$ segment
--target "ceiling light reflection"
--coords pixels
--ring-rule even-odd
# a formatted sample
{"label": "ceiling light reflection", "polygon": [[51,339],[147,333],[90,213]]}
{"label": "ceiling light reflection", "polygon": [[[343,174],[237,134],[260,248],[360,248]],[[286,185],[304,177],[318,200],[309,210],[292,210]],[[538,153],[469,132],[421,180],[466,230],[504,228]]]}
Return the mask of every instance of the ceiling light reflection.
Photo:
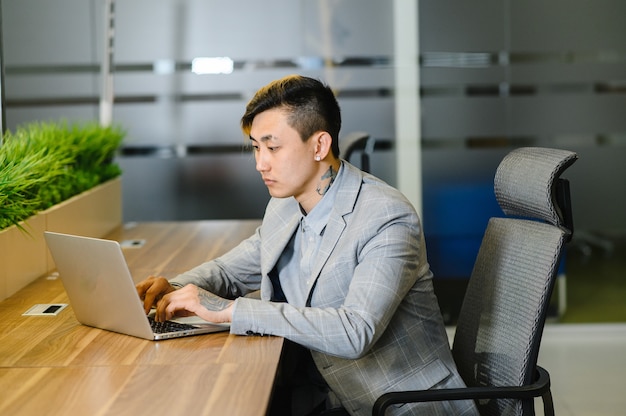
{"label": "ceiling light reflection", "polygon": [[192,60],[191,72],[201,75],[204,74],[229,74],[233,72],[234,65],[234,61],[227,57],[197,57]]}

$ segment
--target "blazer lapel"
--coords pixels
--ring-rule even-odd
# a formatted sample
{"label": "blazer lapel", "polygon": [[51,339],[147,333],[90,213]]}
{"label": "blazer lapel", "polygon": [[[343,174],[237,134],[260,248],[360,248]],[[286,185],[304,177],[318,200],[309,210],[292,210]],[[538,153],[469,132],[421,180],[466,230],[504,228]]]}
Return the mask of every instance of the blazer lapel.
{"label": "blazer lapel", "polygon": [[[362,181],[362,175],[360,171],[348,163],[343,162],[344,171],[341,177],[341,181],[334,184],[339,187],[335,201],[334,208],[325,229],[323,237],[312,272],[316,280],[339,240],[345,229],[346,225],[345,216],[353,211],[356,200],[359,193]],[[315,285],[313,284],[309,287],[312,289]],[[310,291],[307,297],[310,298]]]}
{"label": "blazer lapel", "polygon": [[[275,215],[270,216],[266,216],[265,220],[268,224],[264,224],[263,229],[264,233],[262,247],[263,252],[261,267],[261,274],[266,277],[275,266],[298,225],[301,217],[299,214],[290,207],[285,206],[280,209],[276,210]],[[297,202],[292,200],[293,203],[297,206]],[[287,201],[280,201],[284,203]]]}

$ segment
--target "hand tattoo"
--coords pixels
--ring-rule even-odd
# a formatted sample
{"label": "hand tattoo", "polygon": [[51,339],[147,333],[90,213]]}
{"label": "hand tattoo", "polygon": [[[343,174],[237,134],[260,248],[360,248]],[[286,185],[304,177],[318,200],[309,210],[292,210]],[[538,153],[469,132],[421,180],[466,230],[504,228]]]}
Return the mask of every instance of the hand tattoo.
{"label": "hand tattoo", "polygon": [[221,311],[227,308],[232,301],[227,299],[222,298],[210,292],[203,289],[199,288],[199,299],[202,306],[211,311]]}

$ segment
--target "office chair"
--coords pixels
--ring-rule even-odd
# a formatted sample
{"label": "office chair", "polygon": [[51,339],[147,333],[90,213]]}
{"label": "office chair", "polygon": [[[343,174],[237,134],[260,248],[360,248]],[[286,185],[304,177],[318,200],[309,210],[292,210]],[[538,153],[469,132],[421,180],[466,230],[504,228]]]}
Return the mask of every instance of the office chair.
{"label": "office chair", "polygon": [[350,158],[355,151],[361,150],[361,170],[370,173],[370,156],[374,149],[374,141],[367,132],[351,132],[339,140],[340,153],[340,157],[349,162]]}
{"label": "office chair", "polygon": [[389,392],[378,398],[373,409],[373,415],[384,415],[387,408],[393,404],[466,399],[474,399],[482,415],[534,415],[534,397],[543,397],[544,415],[554,415],[549,373],[537,365],[540,343],[550,298],[564,244],[571,239],[573,228],[568,181],[559,178],[560,174],[578,159],[575,152],[542,148],[520,148],[509,153],[502,161],[496,171],[494,186],[496,199],[507,217],[489,220],[469,282],[460,313],[453,342],[452,352],[458,369],[468,388],[423,391]]}

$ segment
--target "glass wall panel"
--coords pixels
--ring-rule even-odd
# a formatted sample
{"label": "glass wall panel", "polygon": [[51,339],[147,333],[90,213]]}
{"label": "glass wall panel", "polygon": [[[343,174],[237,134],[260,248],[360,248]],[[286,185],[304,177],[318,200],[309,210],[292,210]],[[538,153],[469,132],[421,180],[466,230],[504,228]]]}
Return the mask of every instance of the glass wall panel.
{"label": "glass wall panel", "polygon": [[[239,128],[239,120],[247,102],[256,90],[270,81],[291,73],[299,73],[323,79],[336,90],[343,112],[344,132],[365,131],[389,143],[394,137],[392,50],[393,34],[391,2],[348,0],[270,0],[266,1],[236,0],[227,2],[214,0],[126,0],[114,2],[114,37],[113,44],[114,96],[113,121],[123,126],[128,132],[119,160],[124,169],[124,215],[126,220],[260,217],[268,196],[243,145],[245,141]],[[4,1],[6,43],[7,116],[9,129],[28,121],[45,119],[92,120],[99,117],[100,71],[104,41],[104,0],[49,0],[43,3],[35,0]],[[395,172],[387,150],[375,157],[380,176],[393,183]],[[259,187],[263,196],[243,203],[235,196],[239,189],[247,189],[240,195],[256,195],[246,191],[250,184]]]}
{"label": "glass wall panel", "polygon": [[[241,154],[244,140],[237,124],[245,105],[256,89],[274,79],[295,72],[325,79],[336,89],[344,113],[344,133],[367,130],[382,145],[374,157],[375,173],[395,185],[393,148],[394,127],[393,18],[391,1],[333,0],[236,0],[228,2],[213,0],[126,0],[115,2],[114,78],[115,102],[112,119],[129,131],[121,157],[125,165],[133,165],[136,155],[187,159],[195,155]],[[569,147],[580,152],[581,160],[570,173],[575,180],[605,171],[608,189],[617,188],[626,175],[622,165],[608,167],[602,160],[626,153],[626,89],[626,27],[623,23],[626,5],[622,0],[569,0],[520,2],[489,0],[476,7],[474,3],[442,0],[419,3],[421,107],[423,177],[426,188],[443,177],[467,181],[484,181],[482,170],[472,161],[490,159],[493,166],[511,147],[530,145]],[[104,42],[104,0],[3,1],[3,23],[7,128],[33,120],[51,119],[90,120],[98,118],[101,56]],[[610,214],[608,206],[584,197],[591,190],[584,188],[574,191],[578,227],[591,230],[626,229],[626,216]],[[158,206],[150,213],[130,208],[133,198],[142,196],[131,185],[125,186],[128,219],[159,218]],[[231,73],[213,73],[216,62],[233,68]],[[244,182],[255,183],[257,174],[251,169]],[[226,201],[217,217],[231,215]],[[199,205],[196,217],[203,217],[208,208]],[[619,207],[626,204],[626,195],[617,195]],[[247,215],[258,216],[256,207]],[[170,213],[162,213],[163,219],[170,219]],[[450,163],[430,163],[443,159]]]}
{"label": "glass wall panel", "polygon": [[[620,164],[608,167],[605,162],[617,154],[626,158],[626,119],[623,112],[626,107],[626,26],[623,18],[626,14],[626,3],[616,0],[603,0],[592,3],[584,0],[534,1],[488,1],[479,8],[467,2],[461,4],[452,0],[434,2],[420,2],[419,16],[421,65],[422,135],[424,165],[423,176],[425,189],[437,185],[443,176],[451,183],[479,184],[485,180],[473,161],[491,157],[491,166],[497,166],[497,161],[513,147],[529,145],[563,147],[578,151],[581,159],[568,173],[574,185],[573,195],[578,229],[605,232],[626,232],[626,215],[615,215],[612,209],[587,197],[591,192],[584,177],[595,177],[598,172],[604,172],[605,193],[601,200],[618,202],[620,206],[626,206],[626,194],[614,195],[611,189],[617,189],[626,177],[626,169]],[[449,153],[449,164],[432,164],[427,159],[438,160],[440,154],[448,154],[445,149],[465,149]]]}

